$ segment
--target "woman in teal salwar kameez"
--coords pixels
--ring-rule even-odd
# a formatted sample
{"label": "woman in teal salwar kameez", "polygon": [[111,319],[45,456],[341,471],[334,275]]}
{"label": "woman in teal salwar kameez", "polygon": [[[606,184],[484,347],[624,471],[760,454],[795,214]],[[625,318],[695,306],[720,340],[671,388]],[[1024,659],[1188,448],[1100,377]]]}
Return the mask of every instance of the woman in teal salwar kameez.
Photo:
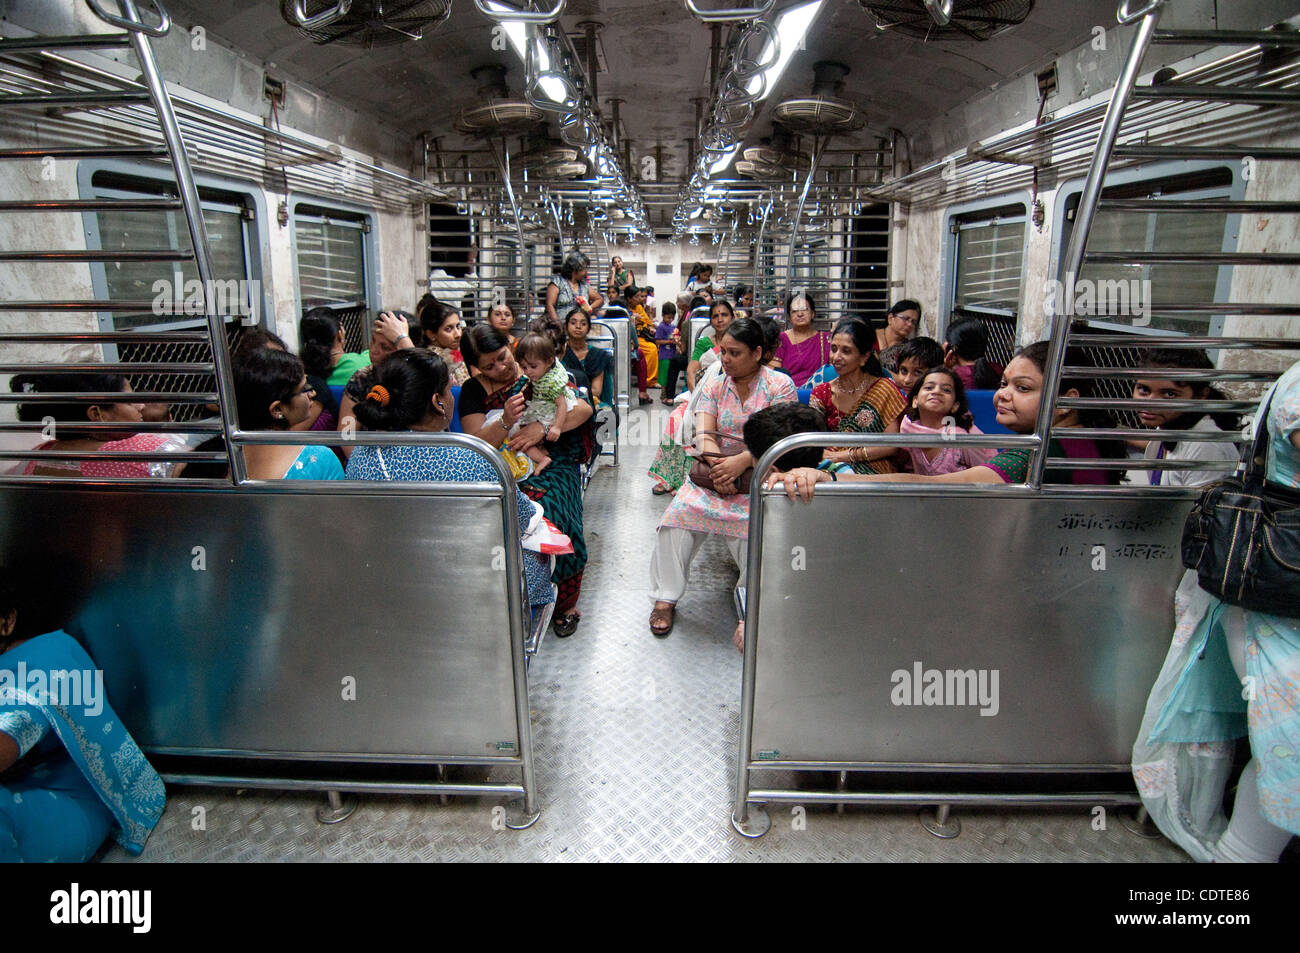
{"label": "woman in teal salwar kameez", "polygon": [[[102,694],[102,677],[80,644],[61,630],[25,639],[13,636],[17,614],[12,606],[0,606],[0,862],[82,862],[91,858],[111,834],[129,853],[138,855],[164,809],[164,785]],[[69,679],[50,677],[56,673],[76,673],[80,690],[68,692]]]}

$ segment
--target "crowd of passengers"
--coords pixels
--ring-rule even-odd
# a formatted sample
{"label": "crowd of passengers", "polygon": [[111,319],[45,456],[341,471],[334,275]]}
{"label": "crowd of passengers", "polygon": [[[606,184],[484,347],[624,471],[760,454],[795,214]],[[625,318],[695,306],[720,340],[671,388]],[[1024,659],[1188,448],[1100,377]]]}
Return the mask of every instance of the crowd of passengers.
{"label": "crowd of passengers", "polygon": [[[996,424],[1013,434],[1034,433],[1042,397],[1049,342],[1030,343],[1002,366],[989,359],[986,329],[970,319],[949,325],[941,341],[918,335],[922,307],[914,300],[897,301],[877,328],[858,316],[819,329],[814,296],[799,292],[765,315],[743,285],[727,291],[704,264],[694,267],[684,295],[652,318],[651,295],[615,257],[607,280],[608,302],[631,316],[637,334],[627,358],[644,404],[654,380],[673,409],[650,470],[654,493],[673,496],[658,526],[649,572],[654,636],[669,635],[694,557],[708,535],[722,536],[739,567],[745,567],[750,485],[757,460],[779,440],[797,433],[935,435],[931,447],[804,448],[782,455],[765,481],[809,502],[820,483],[863,481],[1008,484],[1026,480],[1033,454],[1027,450],[944,445],[944,435],[977,435],[970,394],[990,391]],[[593,320],[607,299],[591,286],[586,257],[573,252],[542,294],[542,314],[518,330],[515,306],[496,300],[482,322],[466,329],[460,311],[428,294],[412,310],[380,313],[367,352],[347,353],[345,332],[330,308],[312,309],[299,322],[300,355],[267,330],[246,330],[232,357],[238,418],[244,430],[443,432],[458,412],[462,430],[498,448],[515,476],[529,598],[535,609],[555,601],[553,627],[559,636],[572,635],[581,617],[577,606],[586,559],[580,467],[597,453],[595,422],[613,415],[614,354],[588,342]],[[1294,622],[1208,605],[1193,576],[1178,589],[1176,638],[1133,757],[1139,787],[1163,830],[1200,859],[1277,859],[1299,817],[1296,765],[1251,762],[1231,828],[1205,802],[1205,788],[1179,788],[1206,766],[1205,743],[1224,739],[1171,734],[1164,713],[1184,689],[1185,647],[1217,625],[1226,626],[1228,677],[1249,670],[1290,702],[1284,725],[1252,711],[1252,741],[1257,721],[1294,746],[1300,639]],[[133,423],[168,420],[168,407],[127,402],[20,403],[20,420],[55,418],[58,436],[36,450],[67,451],[68,459],[37,453],[25,469],[35,475],[226,477],[226,463],[134,461],[128,455],[189,448],[182,435],[135,432]],[[1223,433],[1223,440],[1053,438],[1046,454],[1054,458],[1205,461],[1207,469],[1079,467],[1046,470],[1045,482],[1092,485],[1132,482],[1196,487],[1220,479],[1239,458],[1239,420],[1229,413],[1155,409],[1136,415],[1147,429]],[[474,451],[454,446],[251,444],[244,451],[251,479],[497,481],[496,470]],[[1214,386],[1178,374],[1214,368],[1204,350],[1159,347],[1142,353],[1132,395],[1137,400],[1223,400]],[[1282,377],[1266,425],[1275,436],[1269,479],[1300,487],[1300,370],[1299,364]],[[108,374],[15,376],[15,392],[130,393],[126,379]],[[1114,426],[1102,412],[1058,407],[1052,427],[1061,430]],[[1094,379],[1064,377],[1059,397],[1093,397]],[[550,528],[554,566],[528,540],[545,520]],[[687,320],[706,308],[710,323],[687,350]],[[1289,648],[1279,656],[1257,651],[1265,633]],[[1088,355],[1070,348],[1064,365],[1089,367]],[[6,723],[0,720],[0,772],[6,767]],[[225,450],[220,436],[195,449]],[[1187,802],[1194,797],[1200,809],[1189,822]],[[110,451],[78,462],[73,454]],[[121,426],[85,429],[86,422]]]}

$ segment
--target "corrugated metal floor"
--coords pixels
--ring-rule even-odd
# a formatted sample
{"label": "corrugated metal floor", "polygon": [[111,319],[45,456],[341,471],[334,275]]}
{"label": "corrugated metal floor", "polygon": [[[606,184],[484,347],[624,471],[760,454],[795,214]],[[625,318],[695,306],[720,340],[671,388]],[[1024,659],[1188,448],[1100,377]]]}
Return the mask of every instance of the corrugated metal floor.
{"label": "corrugated metal floor", "polygon": [[[369,795],[343,824],[325,827],[314,819],[319,795],[172,787],[166,812],[140,859],[147,861],[329,860],[334,861],[718,860],[747,861],[1176,861],[1188,858],[1167,841],[1140,838],[1125,830],[1113,813],[1099,832],[1088,810],[958,810],[964,828],[958,839],[939,840],[921,828],[914,809],[809,808],[801,830],[789,806],[772,805],[772,830],[760,840],[747,840],[733,832],[729,820],[738,734],[741,664],[730,638],[735,622],[731,591],[737,577],[721,544],[711,540],[700,554],[672,636],[660,641],[649,634],[648,562],[654,531],[668,498],[652,496],[645,470],[655,451],[651,446],[624,446],[621,468],[599,471],[587,493],[586,533],[591,555],[581,606],[585,620],[567,641],[549,637],[529,671],[542,819],[528,831],[496,830],[493,801]],[[132,860],[115,846],[104,860]]]}

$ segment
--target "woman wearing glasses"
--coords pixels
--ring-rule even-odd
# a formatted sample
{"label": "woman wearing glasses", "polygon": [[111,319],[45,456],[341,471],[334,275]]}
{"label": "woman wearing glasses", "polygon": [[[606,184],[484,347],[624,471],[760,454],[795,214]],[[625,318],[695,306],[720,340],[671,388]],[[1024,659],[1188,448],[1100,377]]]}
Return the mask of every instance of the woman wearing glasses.
{"label": "woman wearing glasses", "polygon": [[[291,430],[311,414],[314,389],[308,384],[302,360],[284,351],[264,348],[249,353],[233,367],[239,423],[246,430]],[[244,454],[250,479],[297,479],[320,480],[343,479],[343,469],[334,453],[327,446],[245,445]]]}
{"label": "woman wearing glasses", "polygon": [[894,304],[886,314],[886,323],[884,327],[876,329],[876,345],[874,353],[879,353],[889,347],[903,344],[916,334],[921,316],[921,307],[918,301],[910,299],[902,299]]}
{"label": "woman wearing glasses", "polygon": [[796,387],[802,387],[817,370],[830,362],[830,335],[815,328],[813,322],[816,317],[815,303],[809,294],[797,293],[788,301],[786,310],[791,326],[781,334],[773,367],[783,370],[792,376]]}

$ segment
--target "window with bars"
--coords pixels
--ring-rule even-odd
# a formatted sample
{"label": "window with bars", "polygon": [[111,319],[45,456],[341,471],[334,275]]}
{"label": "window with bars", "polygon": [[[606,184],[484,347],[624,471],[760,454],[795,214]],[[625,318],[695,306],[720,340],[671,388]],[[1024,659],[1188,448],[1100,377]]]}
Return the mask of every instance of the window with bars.
{"label": "window with bars", "polygon": [[[261,309],[260,256],[255,199],[249,194],[202,186],[198,188],[207,236],[214,285],[221,293],[213,295],[213,303],[226,317],[256,317],[248,306]],[[104,297],[117,300],[150,300],[164,306],[145,312],[107,312],[100,320],[105,330],[181,327],[206,323],[198,293],[198,272],[193,260],[178,262],[121,261],[95,267],[95,281],[103,283]],[[106,210],[95,212],[90,240],[104,250],[190,250],[192,246],[183,210]],[[177,198],[175,181],[101,169],[91,175],[88,197],[112,199]],[[177,301],[195,313],[177,315],[172,312]]]}
{"label": "window with bars", "polygon": [[[1223,212],[1136,211],[1097,209],[1087,246],[1088,252],[1156,252],[1215,253],[1234,249],[1235,217]],[[1131,286],[1147,288],[1147,304],[1166,305],[1204,304],[1224,299],[1231,276],[1231,268],[1214,264],[1161,264],[1085,263],[1079,277],[1098,283],[1122,281]],[[1231,168],[1221,166],[1175,175],[1151,175],[1105,187],[1101,199],[1234,199],[1234,176]],[[1216,333],[1217,320],[1211,315],[1163,315],[1156,313],[1145,328],[1192,334]],[[1060,247],[1067,248],[1082,191],[1077,188],[1065,197],[1065,216]],[[1114,317],[1113,325],[1131,327],[1131,317]],[[1107,324],[1105,315],[1098,315],[1093,324]]]}
{"label": "window with bars", "polygon": [[358,307],[367,305],[367,239],[370,229],[368,217],[300,203],[294,211],[294,249],[297,268],[299,300],[303,310],[321,306]]}
{"label": "window with bars", "polygon": [[1026,209],[1022,203],[981,210],[954,217],[949,224],[954,243],[954,263],[949,310],[999,315],[1014,319],[1018,315],[1024,264]]}

